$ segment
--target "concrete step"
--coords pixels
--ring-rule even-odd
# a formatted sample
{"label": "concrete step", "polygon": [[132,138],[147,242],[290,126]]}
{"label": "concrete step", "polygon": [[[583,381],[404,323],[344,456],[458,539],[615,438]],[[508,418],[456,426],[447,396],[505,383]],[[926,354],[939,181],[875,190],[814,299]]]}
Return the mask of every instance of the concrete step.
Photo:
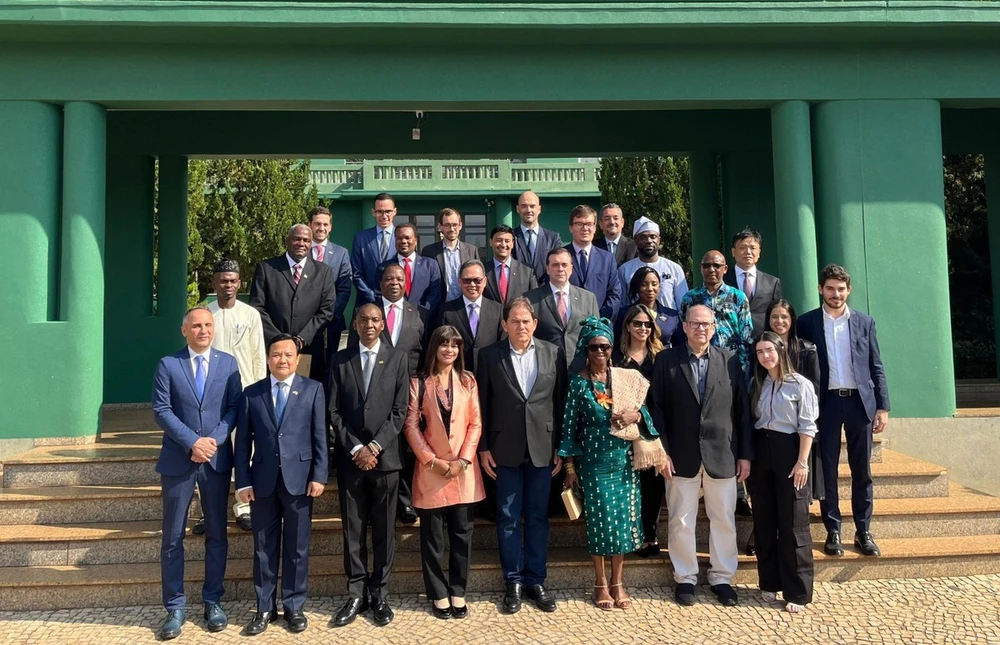
{"label": "concrete step", "polygon": [[[871,469],[874,482],[874,494],[876,499],[935,497],[946,496],[948,492],[948,474],[946,468],[889,450],[883,450],[881,463],[871,463]],[[840,464],[838,471],[838,485],[840,499],[849,499],[851,495],[851,484],[850,469],[847,464]]]}
{"label": "concrete step", "polygon": [[39,447],[6,460],[3,469],[3,487],[7,489],[87,485],[128,484],[143,484],[158,483],[160,478],[154,469],[159,453],[159,446],[137,444],[127,445],[102,442],[83,446],[55,446]]}

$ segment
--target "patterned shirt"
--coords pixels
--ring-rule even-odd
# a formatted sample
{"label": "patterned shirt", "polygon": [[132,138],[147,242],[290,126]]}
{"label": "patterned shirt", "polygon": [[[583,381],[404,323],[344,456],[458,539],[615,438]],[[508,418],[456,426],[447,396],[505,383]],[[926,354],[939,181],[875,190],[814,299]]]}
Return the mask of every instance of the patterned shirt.
{"label": "patterned shirt", "polygon": [[681,303],[681,319],[685,317],[688,309],[695,305],[703,305],[714,311],[716,321],[716,329],[711,341],[713,345],[732,351],[739,359],[744,374],[750,374],[750,350],[753,340],[753,329],[748,300],[742,292],[725,284],[721,284],[715,295],[711,295],[704,286],[690,290],[684,296]]}

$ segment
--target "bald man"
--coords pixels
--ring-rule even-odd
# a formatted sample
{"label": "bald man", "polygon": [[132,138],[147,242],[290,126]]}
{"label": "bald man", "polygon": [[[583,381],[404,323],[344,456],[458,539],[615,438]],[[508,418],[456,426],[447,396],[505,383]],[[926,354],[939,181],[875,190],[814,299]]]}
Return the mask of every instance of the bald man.
{"label": "bald man", "polygon": [[538,281],[540,285],[547,281],[546,262],[548,252],[553,249],[562,247],[563,243],[560,235],[556,232],[542,228],[539,224],[539,219],[542,209],[538,195],[532,191],[526,191],[519,196],[516,207],[520,220],[520,225],[514,229],[515,241],[514,258],[520,262],[533,268]]}

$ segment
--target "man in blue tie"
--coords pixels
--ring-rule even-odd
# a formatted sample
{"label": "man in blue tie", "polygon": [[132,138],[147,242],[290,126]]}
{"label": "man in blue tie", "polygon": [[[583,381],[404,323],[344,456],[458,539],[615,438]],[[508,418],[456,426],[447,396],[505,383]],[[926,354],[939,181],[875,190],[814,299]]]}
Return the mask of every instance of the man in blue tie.
{"label": "man in blue tie", "polygon": [[381,193],[375,196],[372,214],[377,226],[361,231],[355,235],[352,244],[350,260],[353,270],[353,280],[357,293],[355,307],[367,303],[376,302],[380,275],[380,266],[395,255],[395,227],[393,222],[397,212],[393,197],[387,193]]}
{"label": "man in blue tie", "polygon": [[168,615],[159,631],[161,641],[179,637],[185,619],[184,566],[184,538],[189,509],[197,482],[205,518],[205,579],[202,591],[205,617],[209,631],[222,631],[229,622],[220,604],[228,551],[226,522],[233,456],[230,434],[234,424],[238,400],[242,389],[237,363],[234,356],[211,348],[214,332],[214,319],[211,310],[202,306],[187,310],[180,331],[188,343],[184,349],[160,360],[154,375],[152,406],[156,423],[164,431],[161,450],[155,469],[161,474],[163,510],[161,550],[161,573],[163,602]]}

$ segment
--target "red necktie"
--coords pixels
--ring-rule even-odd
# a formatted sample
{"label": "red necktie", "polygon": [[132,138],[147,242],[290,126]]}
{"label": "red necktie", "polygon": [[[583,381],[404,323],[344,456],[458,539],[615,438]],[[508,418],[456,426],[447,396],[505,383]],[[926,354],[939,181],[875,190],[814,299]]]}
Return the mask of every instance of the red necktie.
{"label": "red necktie", "polygon": [[387,320],[388,333],[391,339],[393,334],[396,322],[396,305],[390,305]]}
{"label": "red necktie", "polygon": [[313,247],[315,252],[315,260],[318,262],[323,262],[324,258],[324,245],[317,245]]}
{"label": "red necktie", "polygon": [[293,278],[296,285],[298,285],[300,281],[301,275],[301,266],[297,264],[295,266],[294,264]]}
{"label": "red necktie", "polygon": [[407,297],[409,297],[412,283],[412,279],[411,258],[404,258],[405,266],[404,265],[405,281],[405,292]]}
{"label": "red necktie", "polygon": [[507,298],[508,283],[508,279],[506,271],[506,264],[500,264],[500,275],[498,283],[501,299],[501,301],[505,303]]}
{"label": "red necktie", "polygon": [[556,294],[558,302],[557,305],[557,309],[564,325],[568,324],[568,311],[566,299],[566,295],[561,291],[557,291]]}

